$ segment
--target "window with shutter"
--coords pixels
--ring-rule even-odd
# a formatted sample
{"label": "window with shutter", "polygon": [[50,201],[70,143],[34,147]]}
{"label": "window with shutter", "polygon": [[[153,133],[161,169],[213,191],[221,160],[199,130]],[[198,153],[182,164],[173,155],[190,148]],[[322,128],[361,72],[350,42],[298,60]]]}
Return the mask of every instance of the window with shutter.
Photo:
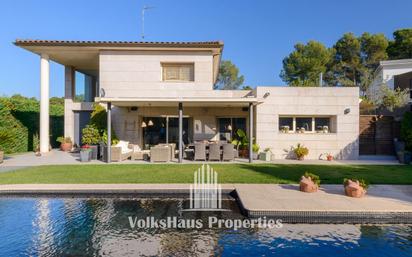
{"label": "window with shutter", "polygon": [[162,66],[162,80],[165,81],[194,81],[194,64],[192,63],[163,63]]}

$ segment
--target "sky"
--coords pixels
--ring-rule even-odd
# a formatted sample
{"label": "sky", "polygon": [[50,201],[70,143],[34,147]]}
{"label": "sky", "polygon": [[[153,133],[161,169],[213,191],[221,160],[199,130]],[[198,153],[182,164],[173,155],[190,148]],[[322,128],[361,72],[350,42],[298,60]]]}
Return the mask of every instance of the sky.
{"label": "sky", "polygon": [[[11,95],[19,93],[31,97],[39,97],[40,91],[39,85],[40,61],[38,56],[11,44],[16,39],[95,40],[122,40],[139,41],[141,32],[141,10],[144,5],[155,7],[147,11],[145,18],[145,33],[147,41],[207,41],[222,40],[224,44],[223,59],[228,59],[235,63],[245,77],[245,84],[254,87],[259,85],[272,86],[285,85],[279,76],[282,66],[282,61],[293,49],[294,44],[311,40],[317,40],[330,47],[346,32],[352,32],[359,36],[362,32],[383,33],[390,38],[395,29],[412,27],[412,0],[393,0],[389,1],[377,0],[265,0],[144,0],[73,0],[67,1],[59,0],[0,0],[0,77],[0,95]],[[64,67],[52,62],[50,74],[50,96],[64,96]]]}

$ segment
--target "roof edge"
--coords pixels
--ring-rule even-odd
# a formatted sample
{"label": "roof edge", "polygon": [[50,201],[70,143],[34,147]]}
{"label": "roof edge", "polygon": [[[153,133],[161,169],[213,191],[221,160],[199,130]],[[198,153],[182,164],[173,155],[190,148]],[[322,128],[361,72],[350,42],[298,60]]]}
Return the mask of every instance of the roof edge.
{"label": "roof edge", "polygon": [[188,42],[178,42],[166,41],[162,42],[148,41],[101,41],[79,40],[48,40],[26,39],[16,39],[13,43],[17,46],[85,46],[106,47],[104,46],[113,47],[176,47],[182,47],[215,48],[222,48],[224,45],[222,41],[210,41]]}

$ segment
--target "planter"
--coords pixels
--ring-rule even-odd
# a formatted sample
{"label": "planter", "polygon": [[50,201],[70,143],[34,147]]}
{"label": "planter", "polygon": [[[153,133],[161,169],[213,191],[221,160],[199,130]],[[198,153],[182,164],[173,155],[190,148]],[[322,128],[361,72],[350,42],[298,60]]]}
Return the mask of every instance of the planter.
{"label": "planter", "polygon": [[327,157],[327,161],[332,161],[333,160],[333,156],[328,155]]}
{"label": "planter", "polygon": [[302,161],[303,161],[305,157],[303,156],[299,156],[301,157],[297,157],[297,160]]}
{"label": "planter", "polygon": [[401,163],[405,163],[404,156],[404,152],[402,151],[398,151],[397,154],[397,158],[400,164]]}
{"label": "planter", "polygon": [[89,147],[91,150],[91,159],[93,160],[97,160],[98,158],[98,154],[99,150],[98,149],[98,145],[89,145]]}
{"label": "planter", "polygon": [[360,186],[358,181],[353,181],[349,180],[348,184],[345,187],[345,194],[350,197],[360,198],[364,196],[366,194],[366,190],[361,186]]}
{"label": "planter", "polygon": [[308,178],[304,176],[303,175],[300,181],[300,191],[308,193],[313,193],[318,191],[318,185],[313,182],[310,177]]}
{"label": "planter", "polygon": [[252,160],[258,160],[258,155],[260,154],[253,152],[252,158],[254,159]]}
{"label": "planter", "polygon": [[0,151],[0,163],[3,163],[4,157],[4,151]]}
{"label": "planter", "polygon": [[248,158],[249,154],[249,150],[247,149],[239,149],[238,151],[239,153],[239,157],[244,158]]}
{"label": "planter", "polygon": [[81,150],[80,153],[80,161],[83,162],[89,162],[91,161],[92,151],[90,150]]}
{"label": "planter", "polygon": [[67,152],[71,151],[72,147],[72,143],[61,143],[60,147],[61,151],[63,151]]}
{"label": "planter", "polygon": [[271,161],[271,159],[272,153],[270,152],[263,152],[259,154],[259,159],[265,161]]}

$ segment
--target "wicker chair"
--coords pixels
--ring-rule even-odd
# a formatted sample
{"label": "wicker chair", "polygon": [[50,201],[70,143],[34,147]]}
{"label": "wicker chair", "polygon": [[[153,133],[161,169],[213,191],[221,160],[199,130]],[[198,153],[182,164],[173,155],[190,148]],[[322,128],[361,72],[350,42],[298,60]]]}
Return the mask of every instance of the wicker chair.
{"label": "wicker chair", "polygon": [[[122,149],[121,147],[113,146],[111,148],[111,161],[113,162],[117,162],[125,160],[131,157],[133,152],[132,148],[131,150],[127,152],[123,152],[122,154]],[[107,146],[105,146],[104,149],[103,153],[103,157],[104,161],[107,161]]]}
{"label": "wicker chair", "polygon": [[223,156],[222,160],[225,161],[233,161],[235,156],[234,151],[234,145],[232,144],[223,144]]}
{"label": "wicker chair", "polygon": [[220,161],[221,159],[221,155],[220,144],[216,143],[212,143],[214,144],[209,144],[209,155],[208,160],[211,161]]}
{"label": "wicker chair", "polygon": [[201,160],[206,161],[206,144],[204,143],[195,143],[195,147],[194,160]]}
{"label": "wicker chair", "polygon": [[155,146],[150,148],[150,162],[169,162],[171,154],[170,155],[171,147],[169,146]]}

